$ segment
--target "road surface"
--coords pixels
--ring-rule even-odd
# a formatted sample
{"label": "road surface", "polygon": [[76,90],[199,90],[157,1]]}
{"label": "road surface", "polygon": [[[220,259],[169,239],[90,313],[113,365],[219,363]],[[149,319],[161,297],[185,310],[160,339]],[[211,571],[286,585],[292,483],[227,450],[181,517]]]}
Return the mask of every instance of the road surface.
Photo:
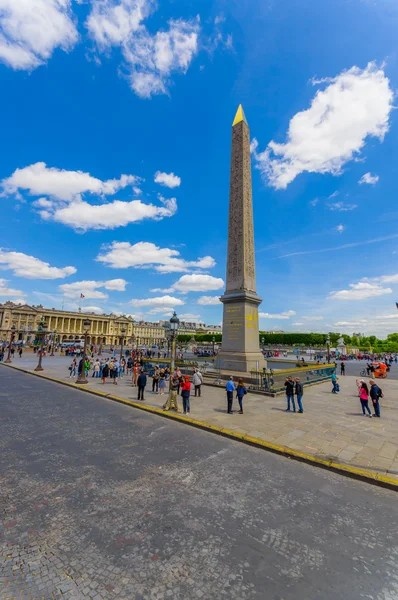
{"label": "road surface", "polygon": [[216,599],[241,600],[318,600],[353,599],[394,600],[398,598],[398,502],[396,493],[358,482],[88,394],[0,366],[0,441],[0,498],[3,522],[0,540],[0,598],[36,598],[144,600]]}

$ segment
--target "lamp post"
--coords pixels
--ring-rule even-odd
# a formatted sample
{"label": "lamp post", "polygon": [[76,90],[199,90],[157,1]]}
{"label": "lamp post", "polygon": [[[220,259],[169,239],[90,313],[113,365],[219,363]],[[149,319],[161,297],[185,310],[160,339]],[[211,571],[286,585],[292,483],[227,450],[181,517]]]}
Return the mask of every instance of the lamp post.
{"label": "lamp post", "polygon": [[175,369],[176,351],[176,342],[178,333],[179,321],[175,311],[170,320],[170,328],[171,350],[170,376],[170,383],[169,385],[171,390],[171,379]]}
{"label": "lamp post", "polygon": [[44,322],[40,322],[38,328],[38,333],[41,339],[40,344],[39,355],[39,359],[37,367],[33,370],[38,371],[42,371],[44,370],[42,366],[42,357],[44,344],[45,336],[47,328],[47,324]]}
{"label": "lamp post", "polygon": [[213,358],[215,355],[215,338],[213,335],[212,342],[212,348]]}
{"label": "lamp post", "polygon": [[327,351],[327,361],[329,365],[330,363],[330,345],[331,341],[330,339],[330,335],[328,334],[326,339]]}
{"label": "lamp post", "polygon": [[84,335],[84,346],[82,362],[82,367],[76,381],[76,384],[87,384],[88,382],[85,375],[85,365],[87,345],[87,340],[88,332],[90,328],[91,324],[91,322],[88,318],[83,321]]}
{"label": "lamp post", "polygon": [[16,329],[15,325],[12,325],[11,328],[11,333],[9,345],[8,350],[8,352],[7,359],[3,362],[8,363],[12,363],[10,356],[11,356],[11,350],[14,339]]}
{"label": "lamp post", "polygon": [[50,356],[53,357],[54,355],[54,349],[55,335],[55,331],[53,331],[52,334],[51,351],[51,352]]}
{"label": "lamp post", "polygon": [[264,352],[264,344],[265,340],[263,336],[261,339],[262,349]]}
{"label": "lamp post", "polygon": [[124,341],[124,337],[126,333],[126,329],[124,328],[122,328],[121,331],[121,336],[120,353],[120,361],[123,357],[123,351]]}

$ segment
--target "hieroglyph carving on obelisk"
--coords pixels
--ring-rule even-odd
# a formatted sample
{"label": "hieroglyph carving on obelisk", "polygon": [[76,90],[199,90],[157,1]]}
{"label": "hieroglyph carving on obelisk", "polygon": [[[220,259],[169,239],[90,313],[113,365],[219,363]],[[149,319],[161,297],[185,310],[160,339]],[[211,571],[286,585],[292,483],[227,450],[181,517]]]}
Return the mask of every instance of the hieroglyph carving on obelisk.
{"label": "hieroglyph carving on obelisk", "polygon": [[250,131],[241,105],[240,104],[232,128],[232,145],[228,237],[228,249],[226,283],[226,290],[220,301],[224,303],[222,348],[219,354],[219,366],[224,369],[246,372],[266,365],[259,347],[258,306],[261,302],[256,292],[252,195],[250,144]]}

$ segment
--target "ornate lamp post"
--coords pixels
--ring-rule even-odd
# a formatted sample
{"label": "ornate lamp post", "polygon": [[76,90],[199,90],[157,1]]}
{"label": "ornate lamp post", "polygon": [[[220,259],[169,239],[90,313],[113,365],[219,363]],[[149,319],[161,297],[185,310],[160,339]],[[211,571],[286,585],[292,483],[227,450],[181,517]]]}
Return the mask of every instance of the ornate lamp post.
{"label": "ornate lamp post", "polygon": [[44,370],[42,366],[42,357],[45,338],[47,328],[47,324],[44,322],[40,322],[38,328],[38,333],[40,337],[40,338],[39,361],[37,366],[34,371],[42,371]]}
{"label": "ornate lamp post", "polygon": [[171,378],[173,374],[175,369],[176,351],[176,342],[178,333],[179,321],[175,311],[170,320],[170,329],[171,351],[170,376],[170,390],[171,388]]}
{"label": "ornate lamp post", "polygon": [[330,339],[330,335],[328,334],[326,339],[327,351],[327,361],[329,365],[330,363],[330,345],[331,341]]}
{"label": "ornate lamp post", "polygon": [[10,342],[9,343],[7,359],[3,362],[8,363],[12,363],[10,356],[11,356],[11,350],[15,335],[16,328],[15,325],[12,325],[10,330],[11,330]]}
{"label": "ornate lamp post", "polygon": [[263,351],[264,349],[264,343],[265,339],[264,341],[264,335],[261,339],[261,344]]}
{"label": "ornate lamp post", "polygon": [[84,346],[82,362],[82,367],[79,375],[76,381],[76,384],[87,384],[88,382],[85,376],[85,365],[87,345],[87,340],[88,332],[90,328],[91,324],[91,322],[88,318],[83,321],[84,335]]}
{"label": "ornate lamp post", "polygon": [[54,349],[55,335],[55,331],[53,331],[52,334],[51,351],[51,352],[50,356],[53,357],[54,355]]}
{"label": "ornate lamp post", "polygon": [[215,338],[213,335],[212,342],[212,348],[213,358],[215,355]]}
{"label": "ornate lamp post", "polygon": [[121,331],[121,336],[120,353],[120,361],[123,357],[123,351],[124,341],[124,337],[126,333],[126,329],[124,328],[122,328]]}

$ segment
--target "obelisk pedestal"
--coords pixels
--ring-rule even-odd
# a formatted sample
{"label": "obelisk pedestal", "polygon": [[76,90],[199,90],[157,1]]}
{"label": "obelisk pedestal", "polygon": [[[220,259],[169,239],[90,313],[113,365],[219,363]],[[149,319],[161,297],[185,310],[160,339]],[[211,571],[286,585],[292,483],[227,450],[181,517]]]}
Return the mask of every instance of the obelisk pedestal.
{"label": "obelisk pedestal", "polygon": [[251,168],[250,145],[250,132],[241,104],[233,122],[229,213],[227,270],[225,294],[220,298],[223,305],[223,324],[222,347],[217,360],[218,366],[224,371],[248,372],[266,367],[266,363],[260,349],[259,340],[258,309],[261,299],[257,296],[255,271]]}

